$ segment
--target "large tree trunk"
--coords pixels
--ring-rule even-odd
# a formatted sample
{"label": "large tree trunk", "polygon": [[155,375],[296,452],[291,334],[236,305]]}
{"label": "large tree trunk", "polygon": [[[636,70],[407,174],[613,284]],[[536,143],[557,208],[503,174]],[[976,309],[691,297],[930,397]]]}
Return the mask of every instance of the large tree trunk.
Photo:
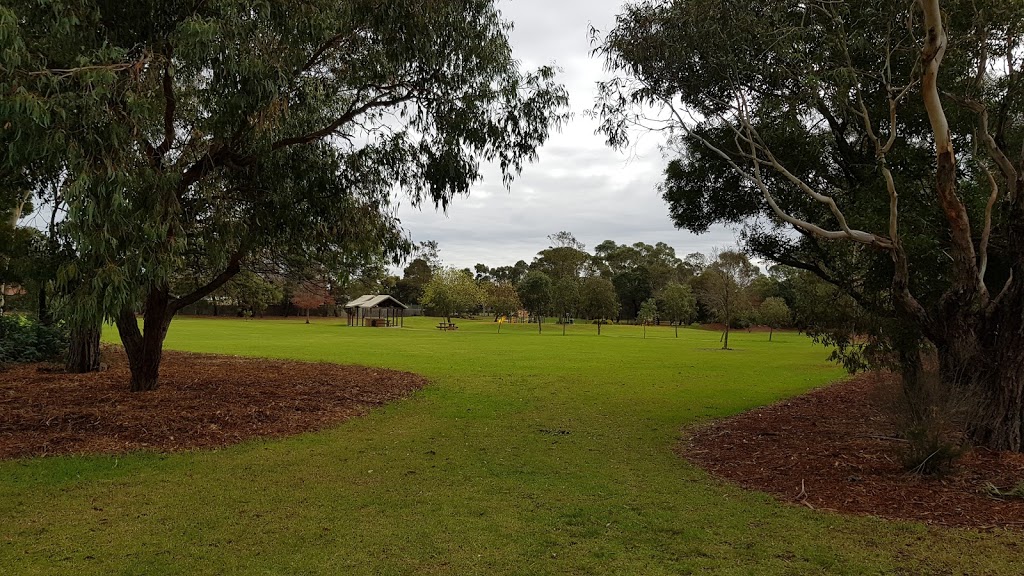
{"label": "large tree trunk", "polygon": [[88,373],[100,370],[100,336],[101,330],[100,326],[87,326],[85,327],[76,327],[71,330],[68,354],[66,364],[66,370],[71,373]]}
{"label": "large tree trunk", "polygon": [[[948,386],[967,387],[968,397],[977,403],[968,412],[967,433],[974,444],[998,450],[1024,451],[1024,291],[1017,282],[1001,299],[999,306],[991,312],[975,331],[948,335],[966,342],[955,348],[957,354],[943,362],[944,379]],[[974,352],[971,358],[962,357],[965,351]]]}
{"label": "large tree trunk", "polygon": [[173,313],[169,306],[170,300],[166,289],[151,288],[150,293],[147,298],[143,318],[143,325],[140,329],[133,310],[125,308],[119,316],[116,323],[128,358],[131,375],[131,392],[154,391],[158,386],[158,378],[163,345]]}

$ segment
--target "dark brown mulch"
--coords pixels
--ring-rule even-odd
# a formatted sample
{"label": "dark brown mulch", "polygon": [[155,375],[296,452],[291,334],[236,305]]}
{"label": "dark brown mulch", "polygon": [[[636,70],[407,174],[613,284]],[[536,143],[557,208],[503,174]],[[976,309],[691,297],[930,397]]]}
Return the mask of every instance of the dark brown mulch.
{"label": "dark brown mulch", "polygon": [[679,448],[683,456],[716,475],[747,488],[771,493],[781,500],[817,508],[897,519],[915,520],[938,525],[981,528],[1004,527],[1024,528],[1024,499],[993,499],[985,488],[990,484],[1006,491],[1024,480],[1024,455],[976,449],[959,459],[954,470],[945,476],[928,478],[906,473],[901,455],[904,446],[895,438],[896,426],[884,406],[896,385],[893,377],[885,374],[868,374],[795,398],[717,422],[692,432]]}
{"label": "dark brown mulch", "polygon": [[428,383],[423,377],[408,373],[364,367],[168,352],[164,353],[159,390],[134,394],[128,391],[129,375],[122,348],[104,349],[104,360],[111,364],[107,371],[83,375],[65,374],[45,364],[22,365],[0,372],[0,459],[32,456],[91,453],[121,453],[138,450],[168,452],[225,446],[256,437],[276,437],[321,429],[362,414],[369,409],[412,393]]}

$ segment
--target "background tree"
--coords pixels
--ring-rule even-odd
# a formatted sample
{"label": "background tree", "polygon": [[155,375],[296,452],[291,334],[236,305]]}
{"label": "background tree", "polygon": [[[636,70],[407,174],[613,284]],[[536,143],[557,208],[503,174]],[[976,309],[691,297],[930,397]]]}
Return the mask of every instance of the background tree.
{"label": "background tree", "polygon": [[514,285],[518,285],[529,270],[529,266],[524,260],[520,260],[511,266],[503,266],[490,269],[490,273],[494,281],[499,282],[507,282]]}
{"label": "background tree", "polygon": [[560,316],[562,327],[563,336],[566,330],[566,325],[579,309],[580,299],[580,282],[576,277],[568,276],[560,279],[554,282],[551,289],[551,310]]}
{"label": "background tree", "polygon": [[538,323],[538,331],[542,333],[543,318],[550,308],[552,299],[552,281],[548,275],[539,271],[529,271],[517,287],[518,294],[526,310],[535,317]]}
{"label": "background tree", "polygon": [[[344,259],[376,251],[398,261],[410,248],[391,209],[393,186],[400,183],[415,205],[429,201],[443,208],[480,178],[480,161],[494,161],[508,184],[562,118],[568,99],[549,68],[521,74],[507,39],[510,27],[490,0],[394,1],[384,11],[376,1],[354,0],[345,4],[323,0],[294,4],[240,2],[182,3],[37,2],[17,0],[5,4],[0,33],[5,43],[5,72],[0,78],[1,149],[7,149],[4,168],[20,168],[29,157],[58,155],[67,170],[67,228],[86,264],[65,270],[91,291],[91,312],[115,321],[128,355],[133,391],[156,388],[164,338],[174,313],[212,293],[239,272],[252,255],[271,252],[312,255],[334,269],[344,268]],[[205,260],[206,281],[190,293],[174,293],[169,286],[186,254]]]}
{"label": "background tree", "polygon": [[[223,286],[219,292],[223,296],[227,298],[229,302],[238,308],[239,313],[247,313],[251,316],[262,316],[263,312],[271,305],[282,300],[284,292],[281,286],[249,270],[243,270]],[[297,297],[304,299],[300,292],[296,292],[291,299],[293,303]],[[311,308],[318,308],[320,303]]]}
{"label": "background tree", "polygon": [[609,319],[616,318],[619,312],[619,300],[614,286],[610,280],[597,276],[585,278],[581,287],[580,308],[585,317],[596,322],[599,336],[601,332],[601,325]]}
{"label": "background tree", "polygon": [[749,288],[753,281],[761,272],[742,253],[735,251],[724,251],[719,253],[715,259],[701,274],[699,297],[713,313],[717,321],[724,323],[723,342],[723,349],[727,349],[731,324],[741,314],[750,308]]}
{"label": "background tree", "polygon": [[758,308],[757,316],[760,321],[770,327],[769,341],[771,341],[774,329],[782,327],[789,323],[792,315],[790,310],[783,299],[778,297],[767,297]]}
{"label": "background tree", "polygon": [[308,280],[297,283],[293,289],[291,297],[291,303],[301,310],[305,312],[305,323],[309,324],[310,311],[321,307],[333,301],[328,288],[324,283]]}
{"label": "background tree", "polygon": [[875,319],[900,318],[895,330],[872,330],[900,364],[907,392],[920,388],[924,351],[935,354],[942,387],[974,400],[975,406],[964,417],[973,442],[995,449],[1024,450],[1024,336],[1024,193],[1024,149],[1024,82],[1020,82],[1024,11],[1010,0],[888,2],[772,1],[754,6],[679,0],[629,4],[599,48],[609,66],[624,75],[604,84],[595,110],[612,145],[624,145],[634,121],[652,117],[650,106],[662,110],[671,149],[677,152],[667,167],[662,190],[677,226],[699,233],[715,222],[745,224],[746,249],[764,259],[807,270],[839,288]]}
{"label": "background tree", "polygon": [[453,268],[443,268],[434,272],[432,277],[425,287],[422,302],[434,315],[443,316],[450,324],[453,314],[472,312],[486,301],[486,293],[474,280],[472,275],[464,271]]}
{"label": "background tree", "polygon": [[[506,282],[499,282],[485,284],[486,298],[486,305],[495,316],[495,321],[498,321],[501,316],[508,318],[514,317],[523,307],[516,290],[514,286]],[[498,329],[500,333],[500,323]]]}
{"label": "background tree", "polygon": [[667,285],[662,291],[658,300],[657,308],[660,312],[661,317],[668,319],[675,327],[675,336],[678,337],[678,326],[691,323],[696,313],[696,298],[690,285],[674,282]]}
{"label": "background tree", "polygon": [[654,322],[658,314],[656,298],[649,298],[641,305],[640,310],[637,316],[637,320],[643,327],[643,337],[646,338],[646,326],[649,324]]}
{"label": "background tree", "polygon": [[584,244],[578,241],[571,233],[564,231],[548,236],[551,245],[537,254],[530,268],[547,274],[553,281],[557,281],[568,278],[574,280],[580,277],[586,264],[591,260],[591,256],[586,252]]}

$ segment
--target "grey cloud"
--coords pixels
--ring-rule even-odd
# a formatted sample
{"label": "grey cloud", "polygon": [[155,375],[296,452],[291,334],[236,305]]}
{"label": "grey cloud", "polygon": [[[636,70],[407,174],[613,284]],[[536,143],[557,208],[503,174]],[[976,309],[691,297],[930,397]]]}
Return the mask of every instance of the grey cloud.
{"label": "grey cloud", "polygon": [[603,77],[602,63],[589,56],[588,24],[605,31],[610,28],[621,5],[620,1],[537,0],[513,0],[499,3],[504,14],[516,24],[511,37],[515,54],[527,69],[554,62],[564,70],[560,78],[570,92],[574,119],[539,151],[539,162],[525,166],[523,173],[506,192],[497,169],[485,167],[485,180],[474,187],[468,198],[455,198],[446,216],[430,208],[415,210],[404,203],[398,214],[415,240],[438,240],[444,263],[464,268],[480,262],[493,266],[510,264],[520,259],[530,261],[538,251],[548,246],[547,235],[566,229],[590,247],[610,238],[618,243],[665,242],[674,247],[679,255],[735,244],[735,234],[726,228],[715,228],[700,237],[674,229],[656,187],[666,163],[658,150],[658,137],[646,136],[628,154],[606,148],[602,137],[594,134],[595,122],[582,114],[593,102],[594,84]]}

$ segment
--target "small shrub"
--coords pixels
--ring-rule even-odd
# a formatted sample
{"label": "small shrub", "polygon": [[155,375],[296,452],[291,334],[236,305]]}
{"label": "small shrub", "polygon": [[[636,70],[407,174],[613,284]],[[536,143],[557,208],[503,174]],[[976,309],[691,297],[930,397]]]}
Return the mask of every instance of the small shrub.
{"label": "small shrub", "polygon": [[46,326],[26,316],[14,315],[0,316],[0,364],[37,362],[57,360],[65,353],[68,345],[68,334],[62,326]]}
{"label": "small shrub", "polygon": [[893,404],[897,412],[895,421],[907,443],[902,455],[904,467],[912,473],[928,476],[942,474],[950,470],[954,464],[965,452],[965,440],[963,422],[964,399],[955,390],[943,385],[936,370],[922,370],[915,379],[909,381],[905,373],[900,393]]}
{"label": "small shrub", "polygon": [[907,447],[903,454],[903,465],[912,473],[927,476],[942,474],[949,471],[953,465],[963,454],[963,449],[959,443],[952,439],[946,431],[933,420],[905,430],[904,434],[908,442]]}

